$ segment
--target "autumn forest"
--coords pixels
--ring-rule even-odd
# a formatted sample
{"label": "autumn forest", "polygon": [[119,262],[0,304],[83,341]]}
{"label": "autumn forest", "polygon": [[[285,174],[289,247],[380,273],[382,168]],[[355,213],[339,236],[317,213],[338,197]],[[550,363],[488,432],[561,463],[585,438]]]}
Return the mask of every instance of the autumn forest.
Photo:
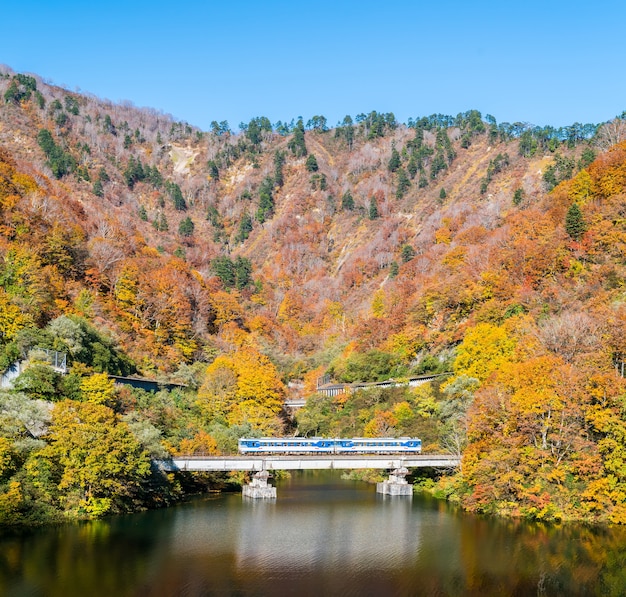
{"label": "autumn forest", "polygon": [[[191,475],[164,473],[154,462],[174,455],[233,454],[241,436],[418,436],[427,452],[460,454],[460,469],[418,478],[418,486],[473,512],[531,519],[626,523],[626,113],[606,122],[557,127],[501,122],[474,109],[455,115],[418,115],[401,124],[392,113],[357,114],[331,124],[321,115],[272,123],[263,115],[235,126],[215,120],[206,132],[155,110],[114,103],[70,91],[0,67],[0,373],[0,525],[30,525],[165,506],[206,488],[223,489],[241,482],[238,475]],[[317,391],[322,380],[346,383],[397,380],[434,373],[436,381],[416,387],[373,388],[329,397]],[[151,379],[160,385],[154,392],[116,383],[114,376]],[[307,398],[306,406],[290,417],[283,404],[289,398]],[[64,371],[51,366],[50,354],[64,355]]]}

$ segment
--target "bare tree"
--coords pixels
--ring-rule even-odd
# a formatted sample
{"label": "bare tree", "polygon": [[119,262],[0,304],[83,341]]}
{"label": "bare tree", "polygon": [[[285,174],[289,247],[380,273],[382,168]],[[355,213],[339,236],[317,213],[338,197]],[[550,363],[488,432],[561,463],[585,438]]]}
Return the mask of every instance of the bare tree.
{"label": "bare tree", "polygon": [[620,118],[616,118],[601,126],[596,137],[595,143],[598,148],[605,151],[614,145],[623,141],[626,140],[626,120]]}
{"label": "bare tree", "polygon": [[539,329],[539,338],[547,349],[563,357],[568,362],[572,362],[579,355],[594,349],[600,340],[600,325],[595,319],[586,313],[578,311],[567,311],[546,321]]}

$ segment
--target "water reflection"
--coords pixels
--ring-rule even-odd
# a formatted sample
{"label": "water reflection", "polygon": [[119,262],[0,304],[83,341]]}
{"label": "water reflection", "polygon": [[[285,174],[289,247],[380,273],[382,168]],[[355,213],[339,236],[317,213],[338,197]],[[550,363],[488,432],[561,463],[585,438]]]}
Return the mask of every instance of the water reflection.
{"label": "water reflection", "polygon": [[341,561],[346,568],[363,567],[374,567],[385,569],[406,565],[413,561],[420,542],[420,518],[412,516],[411,500],[382,501],[376,509],[369,504],[360,504],[350,508],[321,507],[315,504],[295,505],[288,509],[279,508],[277,503],[260,502],[249,504],[231,529],[233,536],[232,548],[239,566],[264,568],[288,566],[292,569],[312,567],[325,568],[337,561]]}
{"label": "water reflection", "polygon": [[419,498],[412,499],[377,496],[371,486],[342,480],[334,472],[310,472],[279,483],[277,501],[243,501],[239,495],[200,499],[179,508],[85,524],[67,526],[0,539],[0,594],[23,597],[124,596],[303,595],[624,595],[626,587],[626,530],[619,528],[591,528],[578,525],[549,526],[469,517],[452,510],[440,502]]}

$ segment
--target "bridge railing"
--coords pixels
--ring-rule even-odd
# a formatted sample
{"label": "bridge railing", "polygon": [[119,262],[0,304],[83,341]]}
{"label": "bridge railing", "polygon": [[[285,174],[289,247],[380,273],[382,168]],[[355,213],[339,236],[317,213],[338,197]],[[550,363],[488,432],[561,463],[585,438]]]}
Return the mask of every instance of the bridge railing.
{"label": "bridge railing", "polygon": [[401,467],[412,468],[457,468],[461,462],[458,456],[443,454],[422,455],[400,454],[386,455],[366,454],[332,455],[319,454],[310,456],[294,455],[254,455],[191,457],[176,457],[169,460],[156,461],[156,464],[165,470],[176,471],[248,471],[271,470],[306,470],[335,469],[343,470],[354,469],[393,469]]}
{"label": "bridge railing", "polygon": [[[328,396],[335,396],[344,393],[352,393],[359,390],[364,390],[376,388],[401,387],[407,386],[414,387],[427,383],[441,377],[452,375],[451,371],[445,373],[424,375],[411,377],[405,380],[397,380],[391,379],[378,382],[358,382],[349,384],[347,383],[331,383],[327,376],[318,379],[318,383],[316,391]],[[328,379],[328,382],[324,384],[319,383],[323,379]]]}

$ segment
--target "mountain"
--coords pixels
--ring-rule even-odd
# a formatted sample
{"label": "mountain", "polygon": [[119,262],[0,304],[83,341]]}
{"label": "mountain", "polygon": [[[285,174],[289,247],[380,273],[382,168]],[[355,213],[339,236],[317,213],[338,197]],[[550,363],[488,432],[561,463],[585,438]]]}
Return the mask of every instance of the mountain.
{"label": "mountain", "polygon": [[[222,121],[203,131],[158,112],[78,94],[4,68],[0,80],[0,336],[4,367],[38,347],[67,351],[76,371],[168,377],[200,386],[197,401],[208,420],[226,417],[231,427],[248,422],[269,433],[282,430],[276,415],[287,392],[313,393],[322,374],[346,382],[400,378],[427,372],[453,371],[453,377],[432,395],[379,397],[350,419],[336,400],[324,414],[307,407],[298,420],[301,432],[417,433],[437,448],[452,441],[465,455],[464,476],[455,490],[469,509],[543,517],[575,517],[609,502],[615,521],[624,518],[618,508],[623,472],[606,456],[620,436],[626,327],[624,186],[626,182],[625,122],[621,117],[600,125],[575,124],[559,129],[498,121],[475,110],[451,116],[437,114],[399,123],[392,114],[361,114],[330,127],[323,116],[274,125],[260,116],[234,132]],[[519,478],[493,483],[505,461],[509,471],[546,469],[536,487]],[[587,494],[578,510],[567,505],[575,490]],[[618,486],[600,487],[612,474]]]}

